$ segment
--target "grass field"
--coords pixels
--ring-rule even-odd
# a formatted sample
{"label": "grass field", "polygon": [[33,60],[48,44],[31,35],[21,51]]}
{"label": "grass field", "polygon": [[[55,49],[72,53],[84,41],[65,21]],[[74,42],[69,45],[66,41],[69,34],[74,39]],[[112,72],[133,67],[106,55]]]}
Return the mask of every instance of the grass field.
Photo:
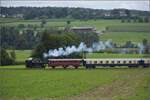
{"label": "grass field", "polygon": [[[71,22],[71,26],[92,26],[99,30],[102,30],[106,28],[107,27],[109,27],[109,29],[104,35],[100,36],[100,40],[105,41],[109,39],[112,39],[113,42],[120,43],[128,41],[132,41],[137,44],[137,43],[141,43],[143,39],[148,39],[146,40],[150,41],[149,36],[150,38],[150,33],[149,35],[150,30],[149,29],[150,23],[132,23],[134,22],[128,23],[121,23],[121,21],[119,20],[90,20],[86,21],[72,20]],[[16,21],[9,23],[7,23],[7,22],[0,25],[16,26],[20,24],[29,25],[27,24],[38,25],[40,27],[41,20],[22,20],[24,21],[19,20],[20,21]],[[49,19],[46,24],[45,27],[48,28],[51,26],[65,26],[66,24],[66,19]],[[45,30],[42,28],[37,28],[38,31]],[[29,28],[23,28],[25,29],[19,29],[21,30],[25,30]]]}
{"label": "grass field", "polygon": [[[29,50],[15,50],[16,58],[16,62],[23,62],[28,59],[31,55],[31,52],[33,51]],[[8,54],[9,53],[13,50],[7,50]]]}
{"label": "grass field", "polygon": [[62,70],[64,69],[57,69],[53,70],[49,69],[50,68],[44,70],[40,69],[25,69],[25,65],[20,65],[16,66],[6,66],[0,67],[0,98],[9,100],[10,98],[12,99],[16,99],[21,100],[19,99],[30,100],[35,100],[39,99],[46,100],[44,99],[52,100],[55,98],[61,100],[100,100],[98,99],[107,100],[149,100],[150,98],[150,85],[149,81],[150,77],[150,69],[148,68],[142,69],[144,68],[130,69],[93,69],[89,70],[81,69],[76,70],[72,69]]}
{"label": "grass field", "polygon": [[[119,20],[95,20],[97,21],[93,20],[83,21],[76,20],[72,20],[71,22],[71,26],[91,26],[95,27],[100,30],[104,29],[106,26],[122,25],[131,26],[144,26],[148,27],[150,24],[150,23],[131,23],[133,22],[129,23],[121,23],[121,21]],[[35,25],[35,24],[39,26],[40,26],[41,21],[39,20],[31,20],[27,21],[29,20],[25,20],[23,21],[19,21],[8,23],[3,23],[3,25],[18,26],[16,25],[22,24],[26,25],[30,24]],[[46,26],[65,26],[66,24],[66,20],[57,19],[55,20],[47,20]]]}
{"label": "grass field", "polygon": [[146,54],[140,54],[142,55],[136,54],[121,54],[123,55],[119,54],[115,54],[105,53],[91,53],[93,54],[87,53],[86,56],[88,58],[93,58],[91,59],[96,58],[115,58],[113,59],[120,58],[150,58],[150,55]]}
{"label": "grass field", "polygon": [[106,41],[110,39],[111,40],[113,41],[111,42],[118,43],[126,43],[126,41],[131,41],[135,44],[142,43],[143,39],[147,39],[149,42],[150,40],[149,36],[150,38],[150,33],[148,32],[107,32],[105,33],[101,36],[100,37],[101,42],[102,41]]}

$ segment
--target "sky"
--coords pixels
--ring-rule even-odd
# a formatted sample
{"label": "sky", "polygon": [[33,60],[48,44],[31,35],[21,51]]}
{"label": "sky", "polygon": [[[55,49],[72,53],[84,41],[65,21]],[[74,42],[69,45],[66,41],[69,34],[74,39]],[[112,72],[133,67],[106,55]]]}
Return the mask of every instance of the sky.
{"label": "sky", "polygon": [[49,7],[47,6],[52,7],[80,7],[84,8],[101,9],[112,9],[117,8],[134,9],[139,10],[150,11],[149,6],[149,0],[121,0],[123,1],[119,0],[94,0],[96,1],[88,0],[90,1],[84,0],[79,1],[77,0],[65,0],[67,1],[59,0],[61,1],[55,0],[56,1],[50,0],[0,0],[1,2],[0,1],[1,6],[10,7],[26,6],[31,7]]}

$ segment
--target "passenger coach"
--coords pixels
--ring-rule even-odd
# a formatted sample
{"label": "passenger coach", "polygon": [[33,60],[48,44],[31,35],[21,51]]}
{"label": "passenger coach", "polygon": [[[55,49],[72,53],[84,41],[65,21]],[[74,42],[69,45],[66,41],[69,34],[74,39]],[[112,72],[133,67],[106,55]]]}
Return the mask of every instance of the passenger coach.
{"label": "passenger coach", "polygon": [[83,65],[87,68],[95,68],[97,66],[105,66],[103,67],[108,66],[112,67],[117,66],[122,66],[135,67],[142,66],[146,67],[150,66],[150,59],[84,59]]}

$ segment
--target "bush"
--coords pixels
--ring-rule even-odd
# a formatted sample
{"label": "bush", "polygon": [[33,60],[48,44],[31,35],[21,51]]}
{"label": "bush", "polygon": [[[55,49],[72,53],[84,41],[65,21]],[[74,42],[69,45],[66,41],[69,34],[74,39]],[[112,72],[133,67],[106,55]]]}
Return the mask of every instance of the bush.
{"label": "bush", "polygon": [[13,64],[15,60],[9,56],[9,55],[6,51],[5,49],[1,48],[0,49],[0,59],[1,57],[0,62],[0,66],[9,65]]}

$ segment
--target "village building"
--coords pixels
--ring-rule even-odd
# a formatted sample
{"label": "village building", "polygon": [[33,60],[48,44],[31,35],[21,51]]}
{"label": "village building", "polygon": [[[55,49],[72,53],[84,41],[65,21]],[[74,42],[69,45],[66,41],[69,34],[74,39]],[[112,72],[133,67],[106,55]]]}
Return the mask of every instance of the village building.
{"label": "village building", "polygon": [[5,18],[7,16],[3,14],[0,14],[0,15],[1,18]]}
{"label": "village building", "polygon": [[24,18],[24,14],[16,14],[12,16],[15,18],[23,19]]}
{"label": "village building", "polygon": [[95,28],[93,27],[73,27],[72,30],[74,32],[95,32]]}
{"label": "village building", "polygon": [[110,12],[106,12],[105,14],[104,12],[104,16],[111,16],[111,13]]}
{"label": "village building", "polygon": [[120,12],[120,16],[126,16],[128,15],[124,12]]}

